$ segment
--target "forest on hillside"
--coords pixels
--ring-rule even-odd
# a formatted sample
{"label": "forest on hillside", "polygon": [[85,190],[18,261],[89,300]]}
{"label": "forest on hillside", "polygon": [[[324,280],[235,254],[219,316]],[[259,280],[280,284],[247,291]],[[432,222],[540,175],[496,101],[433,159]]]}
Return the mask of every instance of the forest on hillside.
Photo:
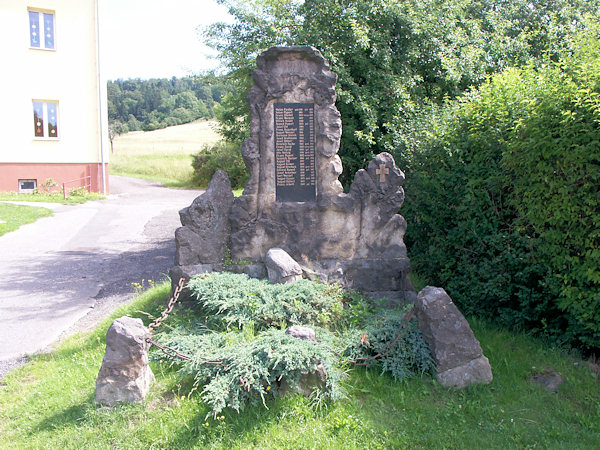
{"label": "forest on hillside", "polygon": [[149,131],[190,122],[199,119],[208,119],[213,118],[215,113],[214,109],[219,103],[223,94],[223,84],[218,77],[206,75],[199,77],[191,77],[164,79],[151,79],[147,80],[133,79],[109,81],[107,85],[109,126],[113,134],[118,134],[140,130]]}

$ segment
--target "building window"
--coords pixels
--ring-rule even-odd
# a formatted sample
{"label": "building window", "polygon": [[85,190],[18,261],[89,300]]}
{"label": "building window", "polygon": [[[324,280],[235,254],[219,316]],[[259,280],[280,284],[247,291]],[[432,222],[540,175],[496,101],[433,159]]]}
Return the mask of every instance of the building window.
{"label": "building window", "polygon": [[34,179],[30,180],[29,180],[22,179],[18,180],[19,193],[33,193],[37,187],[37,180]]}
{"label": "building window", "polygon": [[30,37],[30,45],[32,48],[55,49],[55,38],[54,13],[48,12],[34,11],[30,10],[29,13]]}
{"label": "building window", "polygon": [[34,137],[51,138],[58,138],[58,102],[52,101],[33,101],[34,131]]}

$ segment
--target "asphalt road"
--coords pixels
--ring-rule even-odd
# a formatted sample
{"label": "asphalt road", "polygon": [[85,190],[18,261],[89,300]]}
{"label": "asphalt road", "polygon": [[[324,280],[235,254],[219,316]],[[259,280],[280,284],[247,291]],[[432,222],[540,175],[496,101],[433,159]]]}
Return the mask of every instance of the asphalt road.
{"label": "asphalt road", "polygon": [[66,333],[85,330],[110,313],[115,307],[127,302],[133,297],[134,289],[131,283],[140,283],[142,279],[158,281],[164,279],[173,262],[175,246],[174,231],[180,225],[178,211],[189,204],[202,191],[166,189],[150,181],[111,176],[111,194],[107,200],[87,202],[81,205],[52,205],[55,214],[0,237],[0,379],[12,368],[26,360],[27,356],[48,349],[50,345]]}

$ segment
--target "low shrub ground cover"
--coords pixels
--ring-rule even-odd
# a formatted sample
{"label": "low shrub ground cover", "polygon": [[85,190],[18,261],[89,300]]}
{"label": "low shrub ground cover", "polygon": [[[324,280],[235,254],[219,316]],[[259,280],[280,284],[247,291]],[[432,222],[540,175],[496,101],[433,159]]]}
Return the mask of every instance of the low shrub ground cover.
{"label": "low shrub ground cover", "polygon": [[[165,282],[149,290],[90,333],[71,337],[52,353],[32,356],[32,361],[3,379],[0,388],[0,448],[351,448],[533,448],[596,448],[600,438],[600,385],[588,363],[573,355],[524,334],[505,331],[480,320],[470,319],[472,327],[493,367],[495,380],[488,386],[475,386],[459,391],[441,387],[429,375],[398,382],[378,368],[353,368],[342,383],[346,391],[345,397],[322,408],[315,408],[310,399],[297,395],[265,398],[268,409],[261,406],[248,408],[239,413],[227,408],[215,418],[210,417],[211,408],[193,390],[191,380],[182,380],[168,363],[154,362],[152,366],[157,379],[144,403],[119,406],[111,409],[94,405],[95,381],[104,352],[104,338],[112,319],[127,314],[149,320],[140,310],[159,315],[169,294],[170,286]],[[529,381],[532,371],[553,367],[566,380],[555,395]],[[165,325],[176,326],[168,318]]]}
{"label": "low shrub ground cover", "polygon": [[34,222],[40,218],[50,216],[52,215],[52,211],[46,208],[0,203],[0,237],[4,234],[17,229],[22,225]]}
{"label": "low shrub ground cover", "polygon": [[[297,387],[302,374],[313,371],[321,363],[327,371],[326,385],[314,387],[313,395],[318,402],[341,399],[344,394],[341,384],[345,371],[351,363],[369,366],[378,366],[398,380],[402,380],[433,371],[434,365],[430,353],[414,321],[402,321],[406,310],[383,310],[376,315],[374,306],[358,294],[349,295],[337,286],[303,280],[287,285],[249,278],[246,274],[213,273],[196,276],[189,281],[188,287],[196,299],[195,308],[177,320],[176,327],[157,336],[160,342],[191,358],[185,361],[160,353],[154,354],[158,359],[174,365],[182,377],[193,377],[194,389],[199,389],[203,398],[211,407],[215,418],[226,406],[239,411],[250,405],[264,404],[267,396],[278,397],[288,386]],[[316,332],[317,342],[297,339],[286,334],[286,328],[296,325],[312,327]],[[405,333],[396,339],[400,331]]]}

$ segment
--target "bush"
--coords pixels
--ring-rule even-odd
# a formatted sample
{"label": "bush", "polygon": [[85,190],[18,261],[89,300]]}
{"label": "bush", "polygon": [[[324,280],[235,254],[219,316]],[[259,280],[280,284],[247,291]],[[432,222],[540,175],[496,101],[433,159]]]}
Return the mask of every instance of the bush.
{"label": "bush", "polygon": [[195,184],[202,187],[206,187],[217,170],[223,170],[227,172],[233,189],[239,188],[243,188],[247,183],[249,176],[239,148],[237,145],[232,144],[221,141],[211,146],[205,145],[202,151],[192,156],[193,160],[192,165],[194,173],[193,180]]}
{"label": "bush", "polygon": [[259,331],[274,327],[286,328],[293,325],[310,324],[326,328],[334,328],[342,319],[344,292],[338,287],[302,280],[288,285],[282,284],[272,284],[242,275],[227,273],[215,273],[210,276],[196,277],[188,282],[188,288],[192,291],[201,314],[210,319],[212,324],[211,328],[225,331],[231,328],[242,328],[251,324]]}
{"label": "bush", "polygon": [[494,77],[478,91],[453,103],[430,118],[431,126],[413,139],[418,144],[407,172],[405,214],[410,225],[407,241],[416,271],[429,276],[429,282],[445,287],[464,311],[493,319],[504,325],[541,332],[558,340],[591,349],[600,348],[600,229],[600,46],[594,37],[583,37],[575,54],[564,57],[561,63],[512,69]]}
{"label": "bush", "polygon": [[[305,280],[285,285],[273,285],[264,280],[252,279],[242,274],[212,273],[193,277],[187,285],[196,300],[196,309],[170,318],[170,331],[163,331],[157,340],[191,359],[185,361],[159,353],[154,353],[154,358],[178,365],[180,376],[193,378],[194,390],[198,389],[215,416],[224,408],[229,407],[239,411],[248,404],[264,403],[266,397],[279,395],[283,383],[293,387],[304,373],[311,372],[319,364],[323,364],[327,372],[327,383],[313,392],[316,401],[335,400],[342,396],[341,379],[348,362],[359,360],[366,366],[379,366],[399,380],[434,370],[433,363],[428,349],[414,323],[403,320],[403,311],[387,311],[378,315],[373,315],[373,305],[357,294],[348,295],[338,287]],[[316,330],[317,342],[296,339],[286,334],[285,329],[291,325],[306,325]]]}

